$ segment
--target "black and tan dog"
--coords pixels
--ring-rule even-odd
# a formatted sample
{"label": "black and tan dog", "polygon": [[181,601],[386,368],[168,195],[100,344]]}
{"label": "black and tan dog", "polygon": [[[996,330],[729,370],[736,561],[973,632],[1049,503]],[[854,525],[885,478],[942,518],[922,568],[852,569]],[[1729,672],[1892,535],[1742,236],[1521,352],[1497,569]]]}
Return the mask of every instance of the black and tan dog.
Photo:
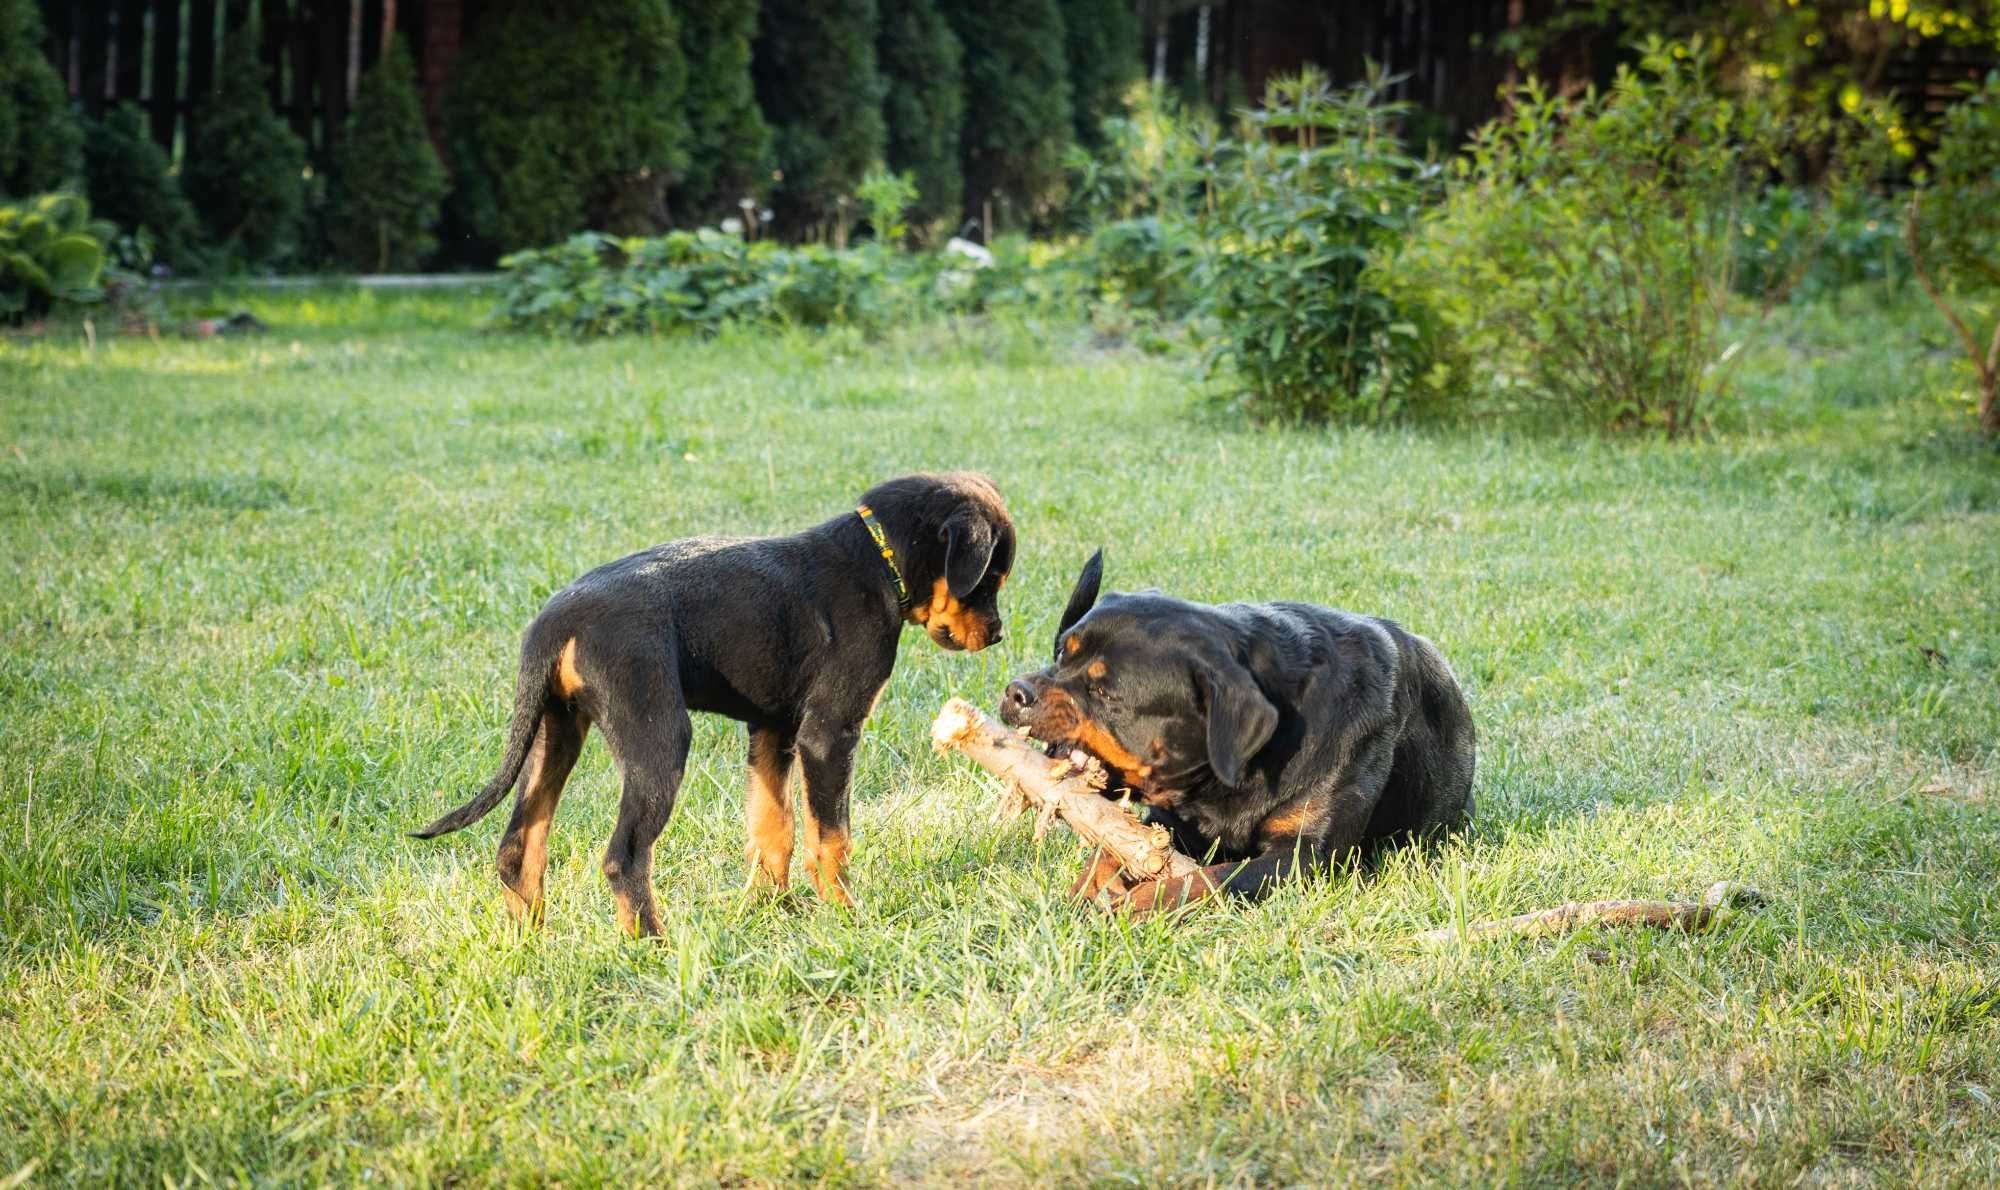
{"label": "black and tan dog", "polygon": [[1001,640],[998,593],[1015,559],[1015,531],[998,490],[980,475],[956,473],[902,477],[870,489],[859,508],[793,536],[753,539],[693,538],[656,547],[595,569],[552,597],[524,634],[508,743],[498,773],[473,799],[416,834],[426,839],[462,828],[486,814],[518,780],[514,813],[499,845],[498,866],[510,909],[519,919],[539,918],[550,821],[591,723],[602,729],[622,779],[617,822],[602,864],[625,931],[657,935],[661,926],[650,881],[653,846],[673,810],[691,741],[690,711],[714,712],[744,722],[749,728],[748,850],[754,882],[780,888],[788,883],[794,833],[788,786],[795,761],[804,779],[806,865],[822,898],[848,904],[849,783],[860,731],[893,667],[903,622],[919,623],[943,649],[978,650]]}
{"label": "black and tan dog", "polygon": [[1100,853],[1072,890],[1081,898],[1105,898],[1136,913],[1175,907],[1218,891],[1254,898],[1301,871],[1316,869],[1347,853],[1460,828],[1473,810],[1474,727],[1456,681],[1432,645],[1393,623],[1302,603],[1200,605],[1152,592],[1107,595],[1100,604],[1101,550],[1086,565],[1058,627],[1054,665],[1009,683],[1002,700],[1002,720],[1054,746],[1085,748],[1112,768],[1112,788],[1128,787],[1173,834],[1177,849],[1210,863],[1200,877],[1129,885],[1111,858]]}

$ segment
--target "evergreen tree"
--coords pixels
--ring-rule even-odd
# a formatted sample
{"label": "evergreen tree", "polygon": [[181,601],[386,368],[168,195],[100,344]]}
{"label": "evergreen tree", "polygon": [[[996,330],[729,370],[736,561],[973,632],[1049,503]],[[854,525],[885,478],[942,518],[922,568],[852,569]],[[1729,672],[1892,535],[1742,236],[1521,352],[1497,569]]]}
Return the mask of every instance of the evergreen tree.
{"label": "evergreen tree", "polygon": [[304,212],[306,152],[303,143],[272,110],[257,50],[256,28],[246,25],[226,37],[214,95],[198,100],[184,171],[184,185],[210,242],[235,251],[252,264],[270,264],[282,260],[296,250]]}
{"label": "evergreen tree", "polygon": [[759,109],[751,73],[752,47],[758,23],[758,0],[704,0],[680,6],[681,42],[689,70],[685,107],[689,129],[688,164],[675,188],[672,206],[677,223],[711,223],[737,212],[740,198],[761,193],[767,184],[772,134]]}
{"label": "evergreen tree", "polygon": [[878,62],[885,86],[886,161],[891,170],[912,174],[920,193],[914,211],[919,225],[958,219],[963,208],[964,183],[959,154],[965,100],[962,46],[932,0],[879,0],[880,26],[877,42]]}
{"label": "evergreen tree", "polygon": [[885,136],[881,110],[882,88],[875,57],[876,7],[874,0],[769,0],[755,51],[754,73],[760,105],[774,129],[777,164],[782,174],[776,203],[782,230],[796,236],[832,222],[839,197],[850,196],[866,170],[883,156]]}
{"label": "evergreen tree", "polygon": [[1123,93],[1141,72],[1141,29],[1130,0],[1063,0],[1063,19],[1074,132],[1079,143],[1094,149],[1102,143],[1102,120],[1120,111]]}
{"label": "evergreen tree", "polygon": [[500,251],[553,243],[587,226],[637,233],[663,224],[665,187],[685,167],[688,130],[682,107],[687,71],[673,9],[664,0],[505,0],[484,10],[477,35],[465,51],[449,108],[450,144],[459,173],[461,216],[470,229]]}
{"label": "evergreen tree", "polygon": [[127,230],[144,230],[152,239],[154,257],[163,262],[184,267],[200,235],[193,208],[171,172],[168,156],[151,138],[145,113],[134,104],[122,103],[102,122],[86,121],[84,147],[85,190],[95,214]]}
{"label": "evergreen tree", "polygon": [[36,0],[0,0],[0,196],[22,197],[59,188],[77,177],[81,164],[81,133],[69,109],[63,84],[45,57],[42,47],[45,34]]}
{"label": "evergreen tree", "polygon": [[385,272],[418,268],[437,245],[432,233],[447,186],[445,173],[426,132],[412,59],[399,41],[362,78],[357,99],[334,152],[334,199],[331,230],[334,252],[344,264],[361,271]]}
{"label": "evergreen tree", "polygon": [[1014,0],[997,4],[982,0],[945,0],[944,11],[964,48],[967,101],[962,142],[968,208],[975,211],[990,195],[1032,217],[1044,217],[1061,197],[1064,153],[1070,133],[1070,101],[1062,17],[1055,0]]}

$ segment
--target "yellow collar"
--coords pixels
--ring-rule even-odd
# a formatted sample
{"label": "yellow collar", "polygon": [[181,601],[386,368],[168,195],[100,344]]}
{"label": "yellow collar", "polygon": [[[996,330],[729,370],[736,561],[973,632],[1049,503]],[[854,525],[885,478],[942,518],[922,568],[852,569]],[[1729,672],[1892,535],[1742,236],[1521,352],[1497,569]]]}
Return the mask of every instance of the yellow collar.
{"label": "yellow collar", "polygon": [[899,609],[907,609],[910,605],[910,597],[907,585],[883,530],[869,506],[862,504],[857,509],[857,513],[877,547],[897,589]]}

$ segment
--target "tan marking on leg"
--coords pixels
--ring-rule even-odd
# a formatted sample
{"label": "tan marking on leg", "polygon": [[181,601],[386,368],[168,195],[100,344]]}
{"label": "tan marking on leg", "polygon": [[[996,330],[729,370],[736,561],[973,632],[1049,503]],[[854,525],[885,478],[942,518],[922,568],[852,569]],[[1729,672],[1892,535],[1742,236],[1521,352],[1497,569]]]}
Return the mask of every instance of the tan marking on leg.
{"label": "tan marking on leg", "polygon": [[629,937],[637,937],[639,933],[639,911],[630,898],[623,891],[615,891],[614,896],[620,932]]}
{"label": "tan marking on leg", "polygon": [[788,789],[791,765],[780,755],[777,733],[753,730],[750,734],[746,814],[748,830],[747,857],[752,866],[752,886],[782,890],[787,887],[794,840],[794,820]]}
{"label": "tan marking on leg", "polygon": [[1126,882],[1121,878],[1121,863],[1107,850],[1099,849],[1095,854],[1091,863],[1079,876],[1070,890],[1072,900],[1085,901],[1093,899],[1100,893],[1108,889],[1115,894],[1121,894],[1127,890]]}
{"label": "tan marking on leg", "polygon": [[805,826],[807,845],[806,863],[817,891],[824,900],[843,906],[851,906],[854,902],[845,876],[852,848],[847,831],[822,827],[808,809]]}
{"label": "tan marking on leg", "polygon": [[585,685],[576,665],[577,640],[573,636],[565,644],[558,659],[554,682],[555,693],[560,698],[567,699],[572,697]]}
{"label": "tan marking on leg", "polygon": [[[552,818],[589,726],[587,720],[578,719],[573,726],[546,719],[531,747],[513,821],[500,847],[503,891],[510,914],[522,924],[540,925],[544,916],[543,888],[547,862],[547,841]],[[511,885],[507,882],[509,852],[519,848]]]}
{"label": "tan marking on leg", "polygon": [[1295,804],[1282,808],[1267,817],[1260,825],[1260,830],[1267,840],[1287,838],[1295,838],[1312,815],[1313,805],[1309,800],[1303,800]]}

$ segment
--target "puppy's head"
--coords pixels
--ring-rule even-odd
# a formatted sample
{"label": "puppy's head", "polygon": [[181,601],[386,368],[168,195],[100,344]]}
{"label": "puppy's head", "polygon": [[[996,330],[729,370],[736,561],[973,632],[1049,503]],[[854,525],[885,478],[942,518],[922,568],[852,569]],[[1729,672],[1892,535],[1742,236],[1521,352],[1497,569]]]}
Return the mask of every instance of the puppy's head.
{"label": "puppy's head", "polygon": [[986,477],[967,472],[909,475],[877,486],[862,497],[899,545],[898,561],[910,592],[906,619],[923,627],[934,643],[945,649],[977,651],[1002,640],[1003,624],[997,597],[1015,561],[1015,530],[999,491]]}
{"label": "puppy's head", "polygon": [[1209,772],[1227,787],[1239,784],[1250,761],[1272,737],[1279,714],[1231,648],[1211,609],[1155,593],[1111,594],[1100,601],[1102,550],[1085,565],[1058,628],[1052,665],[1011,681],[1002,698],[1001,719],[1049,744],[1084,748],[1116,770],[1134,790],[1183,789]]}

